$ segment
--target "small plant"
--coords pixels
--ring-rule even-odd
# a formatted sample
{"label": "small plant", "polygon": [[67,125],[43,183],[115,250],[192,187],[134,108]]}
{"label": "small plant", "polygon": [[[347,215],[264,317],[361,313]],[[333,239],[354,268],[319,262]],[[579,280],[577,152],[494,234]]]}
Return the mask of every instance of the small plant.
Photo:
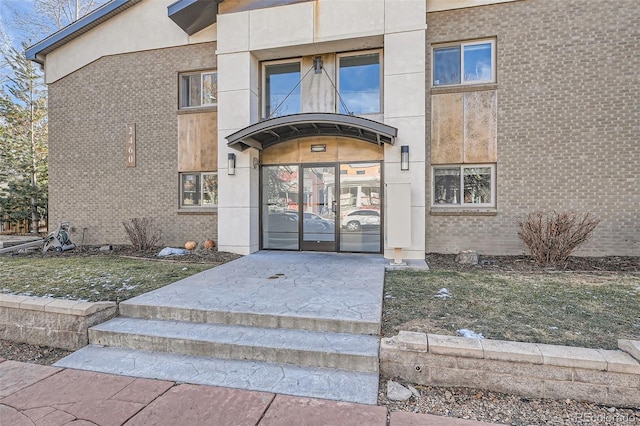
{"label": "small plant", "polygon": [[161,238],[161,229],[154,225],[154,219],[144,217],[146,218],[133,218],[128,221],[124,221],[123,225],[134,250],[137,251],[146,251],[155,247]]}
{"label": "small plant", "polygon": [[569,256],[581,245],[590,239],[595,228],[601,220],[588,213],[566,212],[554,212],[540,212],[530,213],[523,221],[518,223],[519,227],[518,235],[529,249],[531,257],[540,265],[555,265],[566,261]]}

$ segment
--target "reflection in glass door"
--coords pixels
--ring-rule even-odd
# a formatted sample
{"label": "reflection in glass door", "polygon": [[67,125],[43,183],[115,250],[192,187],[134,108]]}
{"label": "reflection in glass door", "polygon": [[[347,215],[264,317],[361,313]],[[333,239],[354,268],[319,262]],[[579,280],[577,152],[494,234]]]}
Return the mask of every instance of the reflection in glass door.
{"label": "reflection in glass door", "polygon": [[336,168],[334,164],[329,166],[302,166],[302,177],[303,175],[301,215],[302,219],[302,250],[336,251],[335,215],[337,206],[335,192]]}
{"label": "reflection in glass door", "polygon": [[371,252],[378,253],[382,251],[381,240],[382,209],[381,198],[381,163],[350,163],[352,164],[340,164],[339,216],[340,230],[340,251],[359,252]]}
{"label": "reflection in glass door", "polygon": [[298,202],[299,194],[299,166],[295,165],[262,167],[262,204],[261,208],[262,226],[262,245],[264,249],[274,249],[299,250],[299,206]]}
{"label": "reflection in glass door", "polygon": [[381,253],[382,249],[381,226],[382,222],[381,183],[381,162],[366,163],[290,165],[262,166],[261,209],[261,233],[263,249],[301,250]]}

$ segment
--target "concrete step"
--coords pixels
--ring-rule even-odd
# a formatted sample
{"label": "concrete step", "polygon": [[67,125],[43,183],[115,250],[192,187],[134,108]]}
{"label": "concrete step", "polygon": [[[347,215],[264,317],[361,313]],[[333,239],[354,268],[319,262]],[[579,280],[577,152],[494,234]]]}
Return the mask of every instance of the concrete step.
{"label": "concrete step", "polygon": [[89,343],[105,346],[164,352],[229,359],[261,361],[293,364],[301,366],[335,368],[352,371],[378,372],[379,339],[374,336],[290,329],[261,328],[232,325],[156,320],[148,320],[136,318],[119,317],[89,329]]}
{"label": "concrete step", "polygon": [[312,367],[304,367],[282,364],[249,361],[227,360],[194,356],[89,345],[53,364],[58,367],[78,369],[136,377],[158,379],[197,384],[270,392],[282,394],[326,399],[376,405],[378,392],[378,374]]}
{"label": "concrete step", "polygon": [[167,303],[160,303],[156,301],[145,303],[134,298],[119,304],[120,315],[126,317],[217,324],[239,325],[253,327],[281,329],[294,329],[356,334],[378,335],[380,331],[380,319],[366,320],[348,317],[313,315],[314,313],[290,315],[272,312],[262,312],[244,308],[240,306],[235,309],[219,310],[209,307],[194,307],[195,303],[190,301],[190,306]]}

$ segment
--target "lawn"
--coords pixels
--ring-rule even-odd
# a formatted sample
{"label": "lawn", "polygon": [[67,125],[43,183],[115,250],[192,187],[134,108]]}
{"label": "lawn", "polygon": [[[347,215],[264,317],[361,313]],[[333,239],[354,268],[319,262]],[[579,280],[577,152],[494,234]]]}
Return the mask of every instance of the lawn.
{"label": "lawn", "polygon": [[[455,270],[449,265],[447,269],[436,269],[424,272],[394,271],[386,273],[382,331],[385,336],[395,335],[400,330],[404,330],[453,335],[460,329],[469,329],[487,338],[612,349],[617,348],[617,338],[640,339],[640,273],[632,271],[602,272],[551,271]],[[216,256],[203,263],[178,262],[131,258],[114,254],[89,256],[0,256],[0,293],[40,296],[92,301],[122,301],[166,285],[232,259]],[[452,297],[440,298],[434,296],[444,287]]]}
{"label": "lawn", "polygon": [[60,257],[51,256],[37,257],[0,257],[0,293],[91,301],[122,301],[161,287],[204,270],[211,268],[214,264],[179,263],[126,258],[115,256],[94,256]]}
{"label": "lawn", "polygon": [[[398,330],[418,331],[436,334],[456,335],[458,329],[468,329],[482,334],[485,338],[597,348],[617,349],[617,338],[640,339],[640,274],[633,272],[581,272],[559,271],[548,272],[440,271],[423,272],[392,271],[386,274],[383,314],[383,335],[389,336],[397,334]],[[435,297],[442,288],[446,288],[452,297]]]}

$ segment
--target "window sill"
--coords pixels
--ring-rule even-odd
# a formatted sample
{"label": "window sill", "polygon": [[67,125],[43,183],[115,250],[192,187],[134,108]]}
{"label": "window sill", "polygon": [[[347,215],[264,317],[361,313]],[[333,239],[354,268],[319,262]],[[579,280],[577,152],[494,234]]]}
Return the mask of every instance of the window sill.
{"label": "window sill", "polygon": [[177,110],[177,114],[180,115],[187,114],[200,113],[213,112],[217,112],[218,107],[216,104],[215,106],[195,107],[180,108]]}
{"label": "window sill", "polygon": [[430,214],[433,216],[497,216],[497,209],[493,207],[483,207],[479,208],[467,207],[434,207],[436,206],[430,208]]}
{"label": "window sill", "polygon": [[182,207],[177,210],[177,215],[208,215],[217,214],[217,207]]}
{"label": "window sill", "polygon": [[464,85],[438,86],[434,87],[430,89],[432,95],[442,94],[457,93],[468,92],[498,90],[498,83],[484,83],[486,84]]}

